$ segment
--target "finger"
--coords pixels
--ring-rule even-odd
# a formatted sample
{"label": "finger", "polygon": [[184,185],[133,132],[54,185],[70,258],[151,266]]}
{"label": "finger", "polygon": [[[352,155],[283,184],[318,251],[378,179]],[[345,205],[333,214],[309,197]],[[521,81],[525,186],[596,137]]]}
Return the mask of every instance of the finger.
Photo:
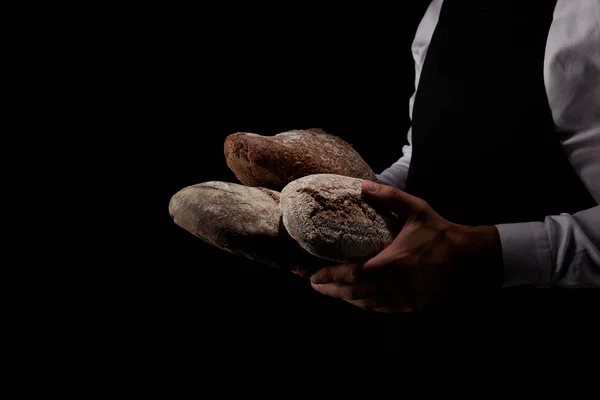
{"label": "finger", "polygon": [[341,299],[348,300],[357,300],[364,299],[376,296],[378,291],[376,285],[372,284],[349,284],[330,283],[328,284],[310,284],[313,288],[322,294]]}
{"label": "finger", "polygon": [[380,309],[384,307],[384,303],[379,299],[373,298],[368,298],[364,299],[358,299],[354,300],[344,299],[343,300],[353,305],[362,309],[369,310],[373,310]]}
{"label": "finger", "polygon": [[394,305],[381,307],[373,308],[373,312],[374,311],[382,313],[404,313],[415,312],[413,311],[415,310],[408,306],[401,304],[397,304],[399,305]]}
{"label": "finger", "polygon": [[415,213],[424,211],[427,207],[427,203],[423,200],[391,186],[376,183],[365,179],[362,183],[362,189],[364,194],[376,205],[392,211],[400,215],[406,217]]}
{"label": "finger", "polygon": [[335,282],[340,283],[355,283],[358,281],[362,267],[362,264],[343,264],[334,266],[322,268],[311,276],[311,283],[318,284],[323,284]]}
{"label": "finger", "polygon": [[358,299],[343,299],[343,300],[360,308],[368,310],[372,310],[376,312],[386,313],[408,312],[412,311],[410,307],[398,302],[398,300],[392,301],[384,297],[368,297],[370,298]]}
{"label": "finger", "polygon": [[385,287],[380,287],[376,293],[373,293],[369,296],[357,299],[343,299],[346,301],[360,308],[367,309],[377,312],[384,313],[388,313],[409,312],[414,310],[411,307],[407,305],[403,298],[396,293],[388,292]]}

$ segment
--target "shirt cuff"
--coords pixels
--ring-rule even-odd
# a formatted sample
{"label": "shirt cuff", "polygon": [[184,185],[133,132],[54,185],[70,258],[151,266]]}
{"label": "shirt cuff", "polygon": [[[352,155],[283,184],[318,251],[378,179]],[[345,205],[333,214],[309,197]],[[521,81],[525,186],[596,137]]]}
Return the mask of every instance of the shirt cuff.
{"label": "shirt cuff", "polygon": [[496,226],[500,236],[503,256],[504,272],[504,278],[503,287],[510,287],[528,285],[538,287],[551,287],[552,255],[550,241],[544,223],[540,222],[524,223],[500,224]]}

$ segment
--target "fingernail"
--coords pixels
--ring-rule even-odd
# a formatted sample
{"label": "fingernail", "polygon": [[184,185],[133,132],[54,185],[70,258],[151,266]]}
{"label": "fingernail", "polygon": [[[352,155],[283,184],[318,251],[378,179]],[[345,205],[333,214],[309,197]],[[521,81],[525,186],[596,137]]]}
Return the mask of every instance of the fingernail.
{"label": "fingernail", "polygon": [[365,180],[364,183],[364,189],[367,191],[372,192],[376,192],[378,188],[379,185],[373,181]]}
{"label": "fingernail", "polygon": [[316,275],[312,275],[310,279],[312,285],[313,284],[318,284],[322,283],[320,278],[319,276],[315,274]]}

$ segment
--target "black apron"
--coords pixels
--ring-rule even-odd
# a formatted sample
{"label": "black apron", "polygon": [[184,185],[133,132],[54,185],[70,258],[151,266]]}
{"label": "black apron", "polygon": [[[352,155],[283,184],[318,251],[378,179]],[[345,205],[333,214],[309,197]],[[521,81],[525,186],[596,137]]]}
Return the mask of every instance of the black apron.
{"label": "black apron", "polygon": [[445,0],[422,69],[414,105],[412,123],[412,156],[407,181],[407,192],[424,199],[443,217],[454,223],[473,225],[490,225],[519,222],[543,221],[545,216],[576,212],[596,205],[595,201],[576,174],[562,149],[549,106],[544,83],[543,66],[546,43],[556,1],[474,0]]}

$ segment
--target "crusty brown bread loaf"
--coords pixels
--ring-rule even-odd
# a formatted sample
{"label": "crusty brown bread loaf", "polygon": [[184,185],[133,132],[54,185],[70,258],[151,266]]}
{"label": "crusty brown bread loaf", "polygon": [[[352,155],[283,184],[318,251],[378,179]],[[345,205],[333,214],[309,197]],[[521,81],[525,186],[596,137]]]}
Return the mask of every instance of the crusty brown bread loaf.
{"label": "crusty brown bread loaf", "polygon": [[273,136],[264,136],[252,133],[241,132],[229,135],[226,139],[224,145],[224,152],[227,165],[242,184],[249,186],[264,187],[280,191],[285,185],[294,180],[308,175],[324,173],[336,174],[358,178],[376,180],[376,176],[369,166],[351,145],[339,137],[326,133],[319,129],[309,129],[307,130],[294,130],[277,134]]}
{"label": "crusty brown bread loaf", "polygon": [[282,223],[282,215],[278,204],[281,193],[263,188],[254,188],[228,182],[210,181],[187,187],[176,193],[171,199],[169,205],[169,212],[176,224],[208,243],[229,252],[276,267],[288,270],[300,276],[308,276],[320,268],[331,264],[328,261],[315,257],[304,250],[289,236]]}
{"label": "crusty brown bread loaf", "polygon": [[365,201],[361,188],[362,179],[354,178],[331,174],[315,174],[298,179],[285,186],[281,193],[280,206],[282,210],[284,225],[290,235],[305,249],[313,255],[339,262],[352,262],[365,260],[377,254],[392,242],[399,229],[398,223],[391,214],[375,209]]}

